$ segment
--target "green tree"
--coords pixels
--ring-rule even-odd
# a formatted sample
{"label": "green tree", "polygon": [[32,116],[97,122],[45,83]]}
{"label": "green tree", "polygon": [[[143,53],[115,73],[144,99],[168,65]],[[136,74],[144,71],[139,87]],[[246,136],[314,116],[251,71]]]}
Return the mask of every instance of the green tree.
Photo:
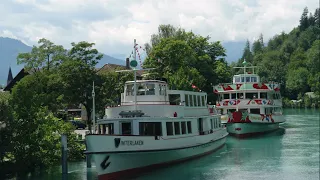
{"label": "green tree", "polygon": [[313,91],[320,96],[320,69],[319,71],[320,63],[320,58],[319,60],[320,54],[320,40],[315,40],[311,48],[308,50],[307,55],[307,63],[306,61],[307,66],[310,71],[310,75],[309,78],[308,83],[311,88],[312,92]]}
{"label": "green tree", "polygon": [[21,80],[14,87],[12,90],[12,98],[9,100],[12,107],[13,117],[9,124],[10,129],[13,135],[11,143],[14,144],[11,151],[13,155],[16,169],[23,172],[30,172],[37,168],[44,168],[60,162],[61,152],[60,136],[62,133],[67,134],[69,138],[68,143],[70,145],[72,154],[77,154],[74,150],[81,145],[76,143],[75,140],[74,127],[69,123],[67,123],[54,117],[53,113],[47,108],[52,106],[53,100],[51,100],[50,93],[45,92],[44,88],[47,84],[48,78],[45,73],[38,72],[36,73],[25,77]]}
{"label": "green tree", "polygon": [[315,11],[314,16],[315,26],[320,27],[320,19],[319,21],[320,17],[319,9],[318,7]]}
{"label": "green tree", "polygon": [[[168,26],[168,30],[164,31],[169,33],[160,33],[151,37],[160,37],[152,48],[152,49],[144,63],[144,67],[157,67],[157,70],[150,72],[154,75],[160,77],[165,77],[168,79],[172,79],[172,77],[178,77],[177,73],[183,76],[182,81],[187,83],[191,88],[190,79],[200,79],[204,78],[205,82],[206,83],[198,82],[194,84],[204,91],[211,92],[212,88],[211,84],[215,84],[220,81],[217,77],[215,70],[217,65],[217,60],[222,59],[225,55],[225,49],[222,47],[220,42],[209,42],[210,37],[203,37],[192,32],[187,32],[183,29],[179,28],[179,29]],[[169,80],[169,83],[176,83],[174,84],[170,84],[171,87],[186,87],[179,84],[178,80],[173,81]],[[179,68],[190,68],[191,73],[187,79],[184,74],[188,71]],[[199,73],[194,72],[191,68],[195,68]],[[159,26],[159,29],[163,28],[165,26]]]}
{"label": "green tree", "polygon": [[249,39],[248,41],[247,39],[245,47],[243,51],[243,54],[241,59],[243,62],[244,58],[247,62],[252,63],[253,63],[253,56],[251,51]]}
{"label": "green tree", "polygon": [[287,77],[287,81],[286,85],[289,91],[295,92],[296,93],[301,92],[303,95],[308,89],[308,85],[307,85],[309,74],[308,70],[305,68],[301,67],[295,70],[289,71]]}
{"label": "green tree", "polygon": [[[263,36],[264,35],[260,34],[259,39],[255,41],[254,42],[252,45],[252,53],[255,55],[259,53],[262,53],[264,47]],[[246,47],[247,49],[247,46]]]}
{"label": "green tree", "polygon": [[25,64],[25,67],[28,71],[31,70],[35,72],[40,70],[41,69],[45,69],[50,70],[50,67],[55,67],[59,65],[65,56],[66,52],[66,50],[60,45],[56,45],[50,41],[44,38],[43,38],[38,41],[39,46],[33,46],[32,51],[28,53],[21,53],[17,56],[18,64]]}
{"label": "green tree", "polygon": [[305,7],[301,16],[300,21],[300,30],[304,30],[309,27],[308,11],[308,9],[309,8]]}
{"label": "green tree", "polygon": [[10,128],[8,128],[8,122],[12,121],[12,114],[11,109],[9,103],[10,94],[6,92],[0,92],[0,169],[5,167],[2,166],[4,162],[4,158],[7,158],[8,154],[6,153],[9,151],[10,147],[11,135],[13,134],[10,132]]}
{"label": "green tree", "polygon": [[[92,97],[93,81],[95,81],[99,78],[96,73],[95,67],[98,61],[104,56],[98,52],[98,50],[93,48],[94,43],[90,43],[82,41],[78,43],[71,43],[72,47],[68,54],[67,58],[61,63],[58,69],[59,74],[62,86],[63,86],[63,99],[66,104],[72,104],[77,105],[82,104],[85,108],[87,112],[88,126],[91,131],[91,125]],[[101,86],[101,84],[96,84],[97,86]],[[96,94],[98,100],[99,94]]]}
{"label": "green tree", "polygon": [[[123,93],[124,89],[124,85],[126,81],[131,81],[135,78],[134,77],[132,72],[125,72],[105,71],[99,71],[98,73],[99,77],[98,84],[101,84],[101,86],[96,87],[96,91],[100,98],[96,100],[96,110],[99,115],[101,119],[105,112],[105,106],[116,106],[120,104],[121,97],[121,93]],[[122,70],[125,68],[118,68],[114,70]]]}

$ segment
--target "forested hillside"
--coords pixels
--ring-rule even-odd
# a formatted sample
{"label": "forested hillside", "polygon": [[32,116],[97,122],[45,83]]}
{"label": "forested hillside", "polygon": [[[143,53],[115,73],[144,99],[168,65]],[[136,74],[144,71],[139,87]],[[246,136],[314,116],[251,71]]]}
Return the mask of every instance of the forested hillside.
{"label": "forested hillside", "polygon": [[263,81],[274,81],[282,83],[282,95],[289,99],[299,99],[303,98],[304,94],[311,91],[320,96],[320,63],[319,59],[320,55],[320,42],[319,38],[320,34],[319,19],[319,8],[313,13],[309,12],[306,6],[301,16],[299,26],[295,28],[288,34],[283,32],[276,35],[267,42],[266,46],[263,41],[263,35],[261,34],[259,38],[251,44],[248,40],[244,49],[242,58],[238,62],[230,64],[233,66],[239,66],[243,59],[258,67],[258,73],[262,78]]}

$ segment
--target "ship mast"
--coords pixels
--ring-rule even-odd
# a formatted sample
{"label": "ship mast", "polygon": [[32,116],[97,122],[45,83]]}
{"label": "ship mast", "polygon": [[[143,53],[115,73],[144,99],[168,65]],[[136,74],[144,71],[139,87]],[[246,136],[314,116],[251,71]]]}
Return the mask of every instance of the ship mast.
{"label": "ship mast", "polygon": [[[133,59],[134,60],[130,61],[130,66],[133,68],[130,70],[124,70],[114,71],[117,72],[129,72],[133,71],[134,73],[134,110],[137,111],[137,94],[136,79],[137,81],[136,77],[136,73],[139,69],[135,68],[137,67],[136,54],[136,49],[135,49],[137,44],[136,43],[136,39],[134,39],[134,50]],[[153,70],[157,68],[148,68],[146,69],[140,69],[144,71]]]}

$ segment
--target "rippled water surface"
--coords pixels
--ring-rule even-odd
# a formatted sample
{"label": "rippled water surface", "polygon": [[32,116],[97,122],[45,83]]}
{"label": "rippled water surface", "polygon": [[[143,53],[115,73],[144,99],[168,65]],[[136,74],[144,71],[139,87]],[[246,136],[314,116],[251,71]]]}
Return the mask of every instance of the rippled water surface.
{"label": "rippled water surface", "polygon": [[[319,180],[319,110],[293,109],[286,109],[285,112],[286,121],[278,131],[257,138],[243,139],[238,139],[228,136],[226,145],[214,153],[205,157],[163,169],[152,171],[134,180],[230,180],[248,180],[252,179],[267,180]],[[68,180],[94,180],[98,178],[94,168],[87,169],[85,162],[68,163],[69,168]],[[57,166],[57,169],[51,173],[42,175],[37,177],[31,177],[28,179],[61,179],[61,168]]]}

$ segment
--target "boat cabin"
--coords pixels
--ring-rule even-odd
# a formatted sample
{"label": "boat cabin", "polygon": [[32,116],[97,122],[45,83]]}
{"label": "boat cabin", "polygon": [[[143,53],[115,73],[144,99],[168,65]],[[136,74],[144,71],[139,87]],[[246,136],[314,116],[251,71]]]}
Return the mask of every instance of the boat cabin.
{"label": "boat cabin", "polygon": [[[137,80],[136,83],[137,90],[136,101],[136,105],[146,105],[150,104],[157,105],[155,104],[164,105],[179,105],[189,107],[207,107],[207,94],[203,92],[184,91],[178,90],[169,90],[166,82],[158,80]],[[124,91],[121,95],[121,105],[135,105],[134,85],[134,81],[127,81],[125,84]]]}
{"label": "boat cabin", "polygon": [[109,134],[155,136],[167,136],[171,137],[196,135],[210,133],[221,128],[220,119],[218,115],[212,116],[209,111],[207,103],[207,94],[204,92],[200,92],[176,90],[169,90],[166,82],[158,80],[136,80],[137,95],[134,94],[134,81],[129,81],[125,83],[124,91],[121,95],[121,105],[114,107],[107,107],[105,111],[105,117],[101,120],[98,121],[98,127],[97,129],[99,134]]}
{"label": "boat cabin", "polygon": [[247,73],[249,74],[244,74],[234,75],[233,78],[233,84],[237,84],[250,83],[259,83],[260,81],[260,77],[256,74],[251,74]]}

